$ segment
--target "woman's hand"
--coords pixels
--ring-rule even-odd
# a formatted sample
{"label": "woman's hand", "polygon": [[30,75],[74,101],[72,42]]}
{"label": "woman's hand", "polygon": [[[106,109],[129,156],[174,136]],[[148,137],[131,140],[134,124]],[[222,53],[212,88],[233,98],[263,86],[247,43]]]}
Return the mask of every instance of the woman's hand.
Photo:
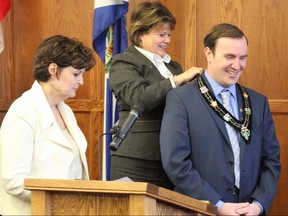
{"label": "woman's hand", "polygon": [[176,86],[180,86],[185,84],[190,81],[198,74],[202,74],[204,72],[203,68],[199,67],[192,67],[190,68],[184,72],[178,75],[173,77],[173,80]]}

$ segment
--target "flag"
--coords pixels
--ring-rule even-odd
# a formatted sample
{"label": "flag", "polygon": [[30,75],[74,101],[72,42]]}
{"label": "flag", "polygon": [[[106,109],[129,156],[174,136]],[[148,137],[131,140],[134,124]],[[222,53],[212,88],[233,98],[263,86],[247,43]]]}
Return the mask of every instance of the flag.
{"label": "flag", "polygon": [[[95,0],[94,5],[93,47],[96,52],[99,56],[105,65],[105,79],[104,114],[104,133],[106,133],[112,128],[114,124],[118,119],[118,113],[116,109],[116,103],[113,95],[110,89],[109,82],[109,68],[112,61],[113,56],[119,53],[124,52],[128,45],[127,33],[126,28],[126,16],[128,9],[128,0]],[[102,176],[102,180],[110,180],[110,152],[109,145],[112,140],[112,134],[107,134],[104,139],[103,146]]]}
{"label": "flag", "polygon": [[11,8],[11,0],[0,0],[0,54],[3,51],[4,47],[3,34],[2,27],[1,23],[5,16]]}

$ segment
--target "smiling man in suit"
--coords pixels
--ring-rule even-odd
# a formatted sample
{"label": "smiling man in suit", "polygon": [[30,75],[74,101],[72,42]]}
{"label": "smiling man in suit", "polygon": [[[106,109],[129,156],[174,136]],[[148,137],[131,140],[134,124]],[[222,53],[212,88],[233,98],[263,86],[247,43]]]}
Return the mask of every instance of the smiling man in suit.
{"label": "smiling man in suit", "polygon": [[[280,147],[275,133],[274,124],[267,99],[264,95],[258,93],[237,83],[246,66],[248,46],[248,41],[241,29],[229,24],[223,23],[213,27],[204,39],[204,52],[208,63],[207,70],[193,82],[182,87],[170,91],[167,96],[166,103],[161,129],[160,139],[162,163],[167,174],[175,186],[176,191],[201,200],[208,200],[213,204],[217,206],[219,215],[258,215],[267,213],[277,191],[278,180],[280,173]],[[227,105],[223,100],[224,91],[227,95]]]}

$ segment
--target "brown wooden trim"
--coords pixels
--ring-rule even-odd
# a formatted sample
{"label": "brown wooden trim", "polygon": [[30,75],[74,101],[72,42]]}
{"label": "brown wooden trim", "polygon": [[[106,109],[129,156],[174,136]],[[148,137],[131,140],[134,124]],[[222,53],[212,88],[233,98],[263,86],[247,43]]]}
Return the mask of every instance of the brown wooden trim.
{"label": "brown wooden trim", "polygon": [[[93,111],[103,113],[104,111],[104,102],[100,100],[100,101],[82,100],[81,99],[73,100],[70,99],[64,102],[71,107],[74,112],[89,112]],[[13,102],[13,99],[12,101],[8,100],[10,101],[1,100],[0,103],[0,112],[7,112],[10,106]]]}
{"label": "brown wooden trim", "polygon": [[71,107],[74,112],[87,112],[94,111],[103,113],[104,111],[104,103],[102,100],[96,101],[81,99],[73,100],[70,99],[64,102]]}
{"label": "brown wooden trim", "polygon": [[[94,111],[104,113],[104,103],[103,101],[99,101],[83,100],[74,100],[68,99],[70,100],[65,101],[73,110],[75,112],[87,112]],[[270,99],[269,102],[270,108],[273,114],[274,113],[288,113],[288,99]],[[0,112],[7,112],[8,108],[9,108],[13,101],[2,101],[4,100],[0,101]]]}
{"label": "brown wooden trim", "polygon": [[288,113],[288,99],[272,99],[270,100],[269,101],[270,108],[272,112],[273,113]]}

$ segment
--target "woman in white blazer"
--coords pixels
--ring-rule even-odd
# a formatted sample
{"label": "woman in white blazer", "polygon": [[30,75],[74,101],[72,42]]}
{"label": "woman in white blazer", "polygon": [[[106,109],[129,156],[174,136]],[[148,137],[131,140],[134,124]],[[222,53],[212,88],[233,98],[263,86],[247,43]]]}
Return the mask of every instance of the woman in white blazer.
{"label": "woman in white blazer", "polygon": [[70,107],[64,103],[64,100],[75,96],[79,86],[83,84],[83,73],[89,70],[95,65],[95,61],[92,51],[76,39],[71,39],[60,35],[56,35],[46,39],[41,43],[36,51],[33,61],[33,69],[35,82],[29,90],[23,93],[23,95],[14,101],[5,116],[0,129],[0,175],[1,179],[0,190],[0,215],[10,214],[17,215],[31,214],[30,201],[30,191],[23,189],[24,178],[78,179],[88,179],[89,177],[86,156],[87,141],[77,124],[76,119]]}

